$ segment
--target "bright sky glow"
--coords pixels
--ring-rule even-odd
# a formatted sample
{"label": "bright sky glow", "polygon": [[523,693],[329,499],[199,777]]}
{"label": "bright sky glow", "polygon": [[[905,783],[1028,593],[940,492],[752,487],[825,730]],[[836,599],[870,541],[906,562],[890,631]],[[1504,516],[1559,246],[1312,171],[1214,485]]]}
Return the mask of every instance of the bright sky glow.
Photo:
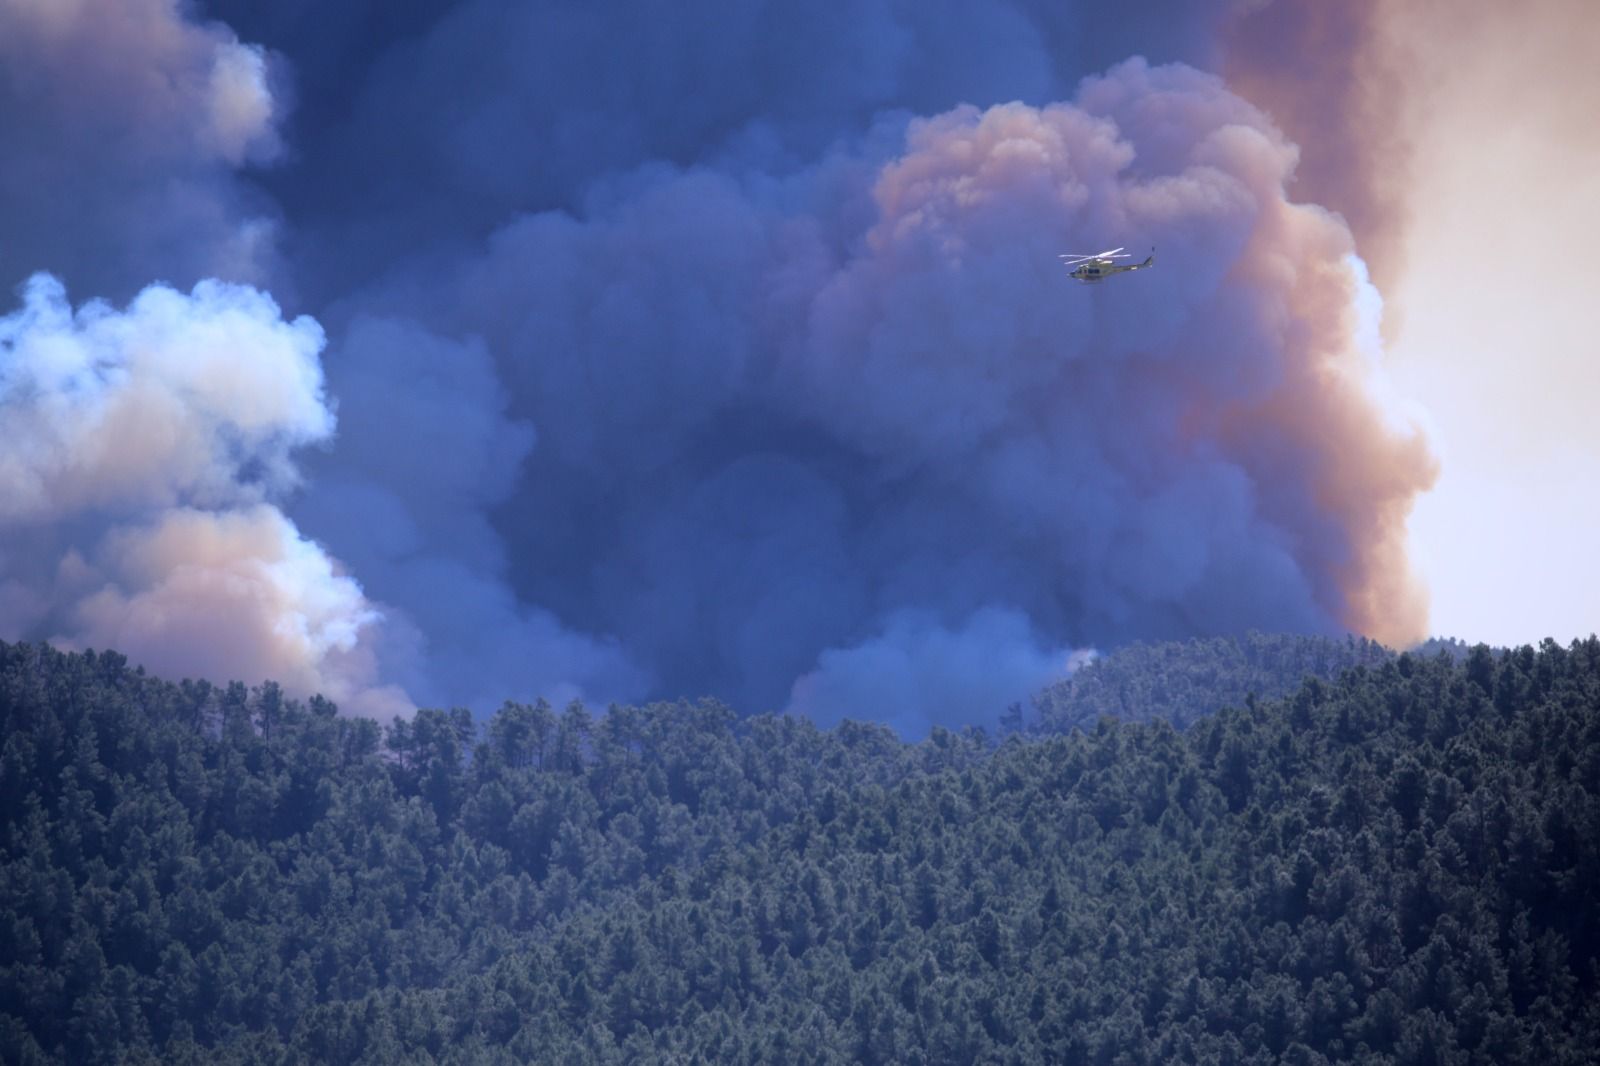
{"label": "bright sky glow", "polygon": [[1600,630],[1600,186],[1600,66],[1600,18],[1541,19],[1537,8],[1480,12],[1456,41],[1424,45],[1418,79],[1433,88],[1411,121],[1417,155],[1410,182],[1411,221],[1404,277],[1390,299],[1403,310],[1398,339],[1389,347],[1392,373],[1400,389],[1426,405],[1443,468],[1436,488],[1419,500],[1410,523],[1413,561],[1432,591],[1432,632],[1498,644],[1534,643],[1548,635],[1563,642]]}

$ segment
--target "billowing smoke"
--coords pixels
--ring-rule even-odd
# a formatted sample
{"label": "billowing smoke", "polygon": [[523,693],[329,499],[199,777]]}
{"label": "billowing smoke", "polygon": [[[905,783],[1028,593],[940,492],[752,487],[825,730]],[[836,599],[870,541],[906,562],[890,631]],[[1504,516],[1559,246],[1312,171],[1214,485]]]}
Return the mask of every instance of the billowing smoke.
{"label": "billowing smoke", "polygon": [[[1289,189],[1295,199],[1329,206],[1345,217],[1382,288],[1389,291],[1402,272],[1406,207],[1402,193],[1410,184],[1414,140],[1406,131],[1417,88],[1415,62],[1394,31],[1394,10],[1417,7],[1394,0],[1353,0],[1337,4],[1294,3],[1289,0],[1267,0],[1228,22],[1224,31],[1225,67],[1232,89],[1268,110],[1277,124],[1302,147],[1303,157]],[[1430,35],[1440,31],[1438,11],[1427,18]]]}
{"label": "billowing smoke", "polygon": [[424,703],[493,707],[515,693],[557,700],[639,698],[648,691],[641,674],[614,642],[567,631],[553,613],[519,599],[507,582],[508,549],[488,518],[488,509],[505,502],[515,488],[518,470],[536,444],[532,425],[505,413],[509,402],[482,341],[450,341],[405,320],[360,317],[343,334],[329,384],[340,399],[340,439],[334,451],[308,460],[314,480],[295,508],[306,524],[342,550],[342,556],[390,608],[390,625],[407,629],[407,640],[391,643],[383,670]]}
{"label": "billowing smoke", "polygon": [[59,281],[39,274],[25,287],[22,307],[0,321],[0,522],[0,613],[9,637],[45,634],[64,645],[114,647],[161,672],[278,680],[294,692],[322,691],[360,711],[392,712],[408,705],[403,692],[375,683],[375,663],[363,635],[380,617],[354,580],[271,503],[297,482],[293,450],[331,437],[334,420],[323,393],[320,328],[307,318],[285,323],[271,298],[247,287],[205,281],[187,295],[158,285],[145,290],[123,311],[95,302],[73,310]]}
{"label": "billowing smoke", "polygon": [[[478,0],[456,5],[348,5],[310,34],[292,6],[213,4],[210,9],[266,50],[152,4],[191,40],[240,59],[230,122],[186,89],[187,164],[232,234],[263,224],[237,168],[280,158],[260,179],[282,210],[282,259],[263,258],[275,286],[328,326],[327,386],[339,402],[339,435],[323,451],[289,454],[327,431],[273,436],[214,484],[183,474],[128,536],[106,526],[125,501],[86,497],[69,518],[33,521],[35,558],[82,560],[106,596],[28,588],[62,634],[145,633],[152,662],[170,642],[155,618],[168,602],[217,602],[221,592],[281,605],[301,586],[367,592],[310,597],[290,646],[349,691],[390,683],[425,704],[717,694],[743,709],[888,719],[907,732],[987,718],[1069,668],[1074,648],[1256,628],[1401,637],[1421,632],[1424,612],[1398,537],[1412,498],[1433,476],[1425,445],[1372,401],[1373,354],[1360,343],[1364,269],[1346,224],[1291,194],[1298,153],[1265,115],[1195,66],[1122,57],[1216,63],[1220,28],[1251,4],[1068,5],[1041,3],[696,8],[695,16]],[[1067,280],[1056,253],[1158,248],[1156,268],[1089,288]],[[178,581],[159,560],[212,558],[217,583]],[[94,237],[137,259],[137,237],[106,223]],[[276,73],[295,68],[298,109],[285,121]],[[202,233],[183,247],[191,266],[220,247]],[[227,515],[202,547],[188,522]],[[242,649],[261,631],[241,624],[224,641]]]}
{"label": "billowing smoke", "polygon": [[[1333,215],[1285,198],[1296,155],[1260,114],[1208,74],[1131,62],[1086,83],[1072,104],[960,109],[927,119],[893,120],[807,169],[775,181],[749,157],[714,168],[646,168],[594,191],[585,212],[531,214],[494,233],[484,253],[395,280],[369,299],[426,316],[449,334],[478,333],[500,354],[509,388],[540,434],[515,489],[495,513],[519,593],[586,632],[612,634],[663,692],[715,690],[748,707],[784,706],[797,678],[811,677],[794,705],[815,706],[821,692],[862,717],[903,713],[871,704],[888,682],[847,697],[841,680],[882,659],[873,649],[939,646],[932,634],[991,643],[999,628],[973,619],[1019,618],[1017,661],[1088,644],[1263,627],[1330,633],[1351,627],[1393,638],[1421,631],[1423,617],[1398,539],[1411,496],[1432,477],[1426,449],[1367,400],[1368,364],[1356,341],[1358,277],[1349,232]],[[1091,289],[1072,286],[1054,260],[1060,249],[1112,243],[1110,232],[1161,238],[1160,268]]]}
{"label": "billowing smoke", "polygon": [[242,281],[265,280],[273,265],[273,213],[269,203],[237,178],[238,168],[273,161],[284,149],[278,130],[284,103],[274,89],[279,62],[260,47],[242,43],[226,25],[194,23],[176,0],[122,0],[109,4],[72,0],[0,0],[0,224],[0,283],[8,289],[38,269],[64,276],[75,288],[122,300],[153,279],[189,284],[207,275]]}
{"label": "billowing smoke", "polygon": [[[1590,401],[1600,383],[1590,298],[1600,274],[1589,255],[1563,256],[1557,249],[1591,247],[1600,234],[1592,177],[1600,163],[1593,118],[1600,109],[1600,17],[1588,0],[1541,0],[1519,5],[1470,0],[1445,5],[1396,0],[1317,4],[1275,0],[1235,21],[1224,36],[1230,86],[1269,112],[1304,151],[1291,193],[1335,209],[1347,219],[1384,301],[1383,333],[1399,382],[1415,395],[1427,395],[1430,436],[1445,461],[1443,474],[1410,518],[1412,550],[1434,588],[1432,629],[1507,644],[1590,633],[1600,598],[1600,569],[1588,547],[1600,531],[1600,501],[1589,488],[1600,439]],[[1484,567],[1490,558],[1519,559],[1516,567]]]}
{"label": "billowing smoke", "polygon": [[1021,100],[1038,104],[1069,97],[1081,77],[1138,53],[1154,61],[1206,61],[1216,54],[1215,28],[1254,0],[1154,0],[1133,5],[1030,0],[1002,0],[976,5],[960,0],[838,0],[824,5],[708,0],[681,7],[477,0],[348,0],[337,5],[214,0],[206,7],[243,34],[291,57],[299,89],[289,135],[298,160],[267,175],[270,187],[297,223],[295,277],[320,289],[342,290],[384,264],[418,251],[475,241],[521,212],[580,208],[591,184],[652,162],[718,166],[729,153],[759,152],[761,170],[774,175],[808,167],[840,138],[856,136],[883,113],[934,114],[960,104]]}

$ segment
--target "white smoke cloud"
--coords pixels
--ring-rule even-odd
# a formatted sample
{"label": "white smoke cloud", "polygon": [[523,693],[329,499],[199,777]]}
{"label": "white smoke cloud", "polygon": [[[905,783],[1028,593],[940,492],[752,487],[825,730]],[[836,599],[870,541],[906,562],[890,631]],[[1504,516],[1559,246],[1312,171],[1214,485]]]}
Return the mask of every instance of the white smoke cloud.
{"label": "white smoke cloud", "polygon": [[8,639],[48,636],[67,646],[112,646],[164,674],[279,681],[295,694],[325,693],[350,709],[391,714],[411,706],[398,688],[379,686],[370,638],[382,615],[322,547],[304,537],[271,501],[297,484],[294,448],[331,439],[334,427],[319,360],[323,331],[308,317],[285,322],[272,298],[251,288],[207,280],[186,295],[164,286],[150,286],[121,311],[98,301],[73,309],[59,280],[38,274],[23,288],[23,307],[0,320],[0,526],[9,548],[0,559],[0,622]]}
{"label": "white smoke cloud", "polygon": [[0,320],[0,403],[8,431],[0,442],[0,521],[56,520],[62,514],[90,509],[232,504],[257,500],[295,484],[292,448],[331,437],[335,419],[325,401],[319,353],[324,341],[320,327],[308,317],[285,322],[269,296],[244,286],[204,281],[187,296],[164,286],[150,286],[121,313],[98,301],[73,311],[59,280],[38,274],[23,289],[23,308]]}
{"label": "white smoke cloud", "polygon": [[304,538],[276,508],[260,503],[247,509],[216,512],[179,509],[164,513],[151,525],[110,530],[95,550],[95,569],[77,578],[84,592],[69,614],[76,625],[54,639],[58,644],[115,648],[160,675],[276,680],[293,694],[323,693],[349,712],[389,716],[411,710],[411,702],[400,688],[373,684],[378,663],[362,635],[383,617],[320,546]]}

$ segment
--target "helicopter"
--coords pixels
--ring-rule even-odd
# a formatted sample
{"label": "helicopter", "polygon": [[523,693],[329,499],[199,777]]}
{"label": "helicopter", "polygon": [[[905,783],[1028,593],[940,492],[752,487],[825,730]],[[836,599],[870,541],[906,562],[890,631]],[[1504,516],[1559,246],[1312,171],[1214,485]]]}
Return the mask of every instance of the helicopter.
{"label": "helicopter", "polygon": [[1151,266],[1154,260],[1154,251],[1141,263],[1117,264],[1115,260],[1132,258],[1122,247],[1089,255],[1058,255],[1065,266],[1072,267],[1070,277],[1081,282],[1098,282],[1114,274],[1132,271]]}

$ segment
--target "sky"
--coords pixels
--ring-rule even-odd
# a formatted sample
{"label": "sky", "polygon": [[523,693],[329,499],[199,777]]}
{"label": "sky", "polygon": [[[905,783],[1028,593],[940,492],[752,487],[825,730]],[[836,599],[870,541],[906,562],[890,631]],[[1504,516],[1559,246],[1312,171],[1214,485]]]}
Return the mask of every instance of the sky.
{"label": "sky", "polygon": [[1591,547],[1600,541],[1600,425],[1593,402],[1600,393],[1599,291],[1600,199],[1600,73],[1590,59],[1600,47],[1600,13],[1585,5],[1544,3],[1514,10],[1479,3],[1445,39],[1429,37],[1424,26],[1402,23],[1429,91],[1414,102],[1414,196],[1406,229],[1407,265],[1393,293],[1403,321],[1392,349],[1396,385],[1426,403],[1442,463],[1438,487],[1420,499],[1411,525],[1413,554],[1433,593],[1433,628],[1505,645],[1587,636],[1600,628],[1600,561]]}
{"label": "sky", "polygon": [[[279,681],[293,694],[325,693],[348,712],[388,717],[414,707],[719,697],[741,710],[886,720],[905,734],[988,722],[1099,651],[1130,642],[1261,630],[1371,636],[1402,647],[1432,633],[1503,642],[1583,635],[1595,628],[1597,501],[1586,234],[1595,234],[1592,14],[1566,0],[1506,12],[1369,0],[1334,7],[1290,0],[1104,5],[1019,0],[983,5],[863,0],[821,7],[708,2],[684,11],[489,0],[412,4],[0,2],[0,283],[0,623],[0,638],[117,649],[163,675]],[[1055,256],[1118,245],[1156,257],[1157,268],[1089,287],[1070,282]]]}

